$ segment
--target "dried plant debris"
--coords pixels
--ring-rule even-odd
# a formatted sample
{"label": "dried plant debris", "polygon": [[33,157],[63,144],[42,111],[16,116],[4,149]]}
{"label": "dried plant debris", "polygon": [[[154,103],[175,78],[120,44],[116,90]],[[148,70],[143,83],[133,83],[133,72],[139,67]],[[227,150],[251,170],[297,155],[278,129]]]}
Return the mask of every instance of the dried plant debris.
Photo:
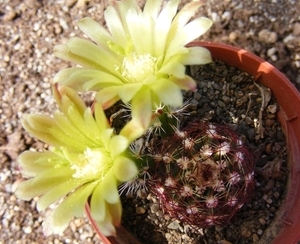
{"label": "dried plant debris", "polygon": [[265,87],[254,82],[254,85],[259,89],[261,96],[261,107],[259,112],[259,116],[258,120],[256,124],[256,139],[263,138],[264,138],[264,134],[263,119],[263,114],[268,104],[271,99],[271,92],[270,88]]}

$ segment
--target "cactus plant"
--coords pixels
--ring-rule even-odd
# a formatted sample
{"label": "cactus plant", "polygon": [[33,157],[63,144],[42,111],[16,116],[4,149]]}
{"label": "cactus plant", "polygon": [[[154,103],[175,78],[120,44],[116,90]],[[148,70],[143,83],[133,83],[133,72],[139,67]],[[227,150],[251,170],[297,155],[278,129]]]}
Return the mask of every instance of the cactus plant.
{"label": "cactus plant", "polygon": [[[235,132],[227,126],[223,125],[215,125],[209,122],[193,120],[179,130],[174,127],[176,132],[165,134],[161,137],[155,137],[155,143],[149,144],[147,150],[151,153],[145,153],[141,156],[148,164],[147,171],[146,188],[159,200],[160,206],[164,212],[169,214],[173,217],[192,226],[203,227],[219,224],[226,224],[251,196],[254,188],[254,161],[253,154],[244,144]],[[136,180],[131,186],[138,185]]]}

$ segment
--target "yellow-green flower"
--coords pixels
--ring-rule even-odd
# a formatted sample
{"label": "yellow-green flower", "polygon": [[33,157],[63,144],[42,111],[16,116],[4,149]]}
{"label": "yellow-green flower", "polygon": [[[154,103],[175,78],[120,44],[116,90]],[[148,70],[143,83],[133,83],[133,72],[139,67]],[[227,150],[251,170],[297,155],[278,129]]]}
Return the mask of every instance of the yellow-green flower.
{"label": "yellow-green flower", "polygon": [[196,85],[193,79],[185,74],[185,65],[204,64],[211,62],[211,57],[209,51],[200,47],[185,48],[186,44],[197,38],[208,30],[213,22],[203,16],[190,21],[191,18],[201,6],[201,1],[193,1],[185,6],[177,13],[179,0],[170,0],[161,10],[162,0],[147,0],[142,11],[138,6],[135,0],[124,0],[122,1],[111,1],[111,5],[106,9],[104,16],[108,30],[90,18],[83,18],[78,24],[80,29],[94,41],[92,42],[76,37],[71,38],[66,44],[56,46],[54,52],[56,56],[80,65],[82,67],[74,67],[62,70],[55,77],[54,81],[63,83],[78,91],[98,90],[97,99],[105,108],[109,107],[119,100],[132,103],[132,121],[126,126],[125,131],[141,135],[150,123],[153,109],[160,104],[169,105],[173,107],[180,107],[183,101],[181,90],[194,90]]}
{"label": "yellow-green flower", "polygon": [[56,85],[53,90],[57,102],[61,111],[55,111],[53,117],[47,115],[37,114],[32,115],[28,114],[24,115],[22,122],[24,128],[34,136],[51,146],[49,150],[43,152],[27,151],[23,152],[18,159],[23,176],[29,179],[21,183],[16,190],[17,197],[25,200],[29,200],[37,196],[41,196],[38,201],[37,207],[40,212],[53,203],[59,203],[47,220],[44,227],[45,234],[60,233],[66,228],[73,217],[82,217],[84,212],[84,206],[90,196],[91,214],[104,235],[112,235],[116,232],[114,227],[120,224],[122,210],[117,187],[122,182],[128,181],[135,177],[138,172],[136,165],[128,156],[127,148],[131,142],[123,135],[115,135],[106,118],[101,105],[97,103],[91,108],[86,106],[76,92],[69,88]]}

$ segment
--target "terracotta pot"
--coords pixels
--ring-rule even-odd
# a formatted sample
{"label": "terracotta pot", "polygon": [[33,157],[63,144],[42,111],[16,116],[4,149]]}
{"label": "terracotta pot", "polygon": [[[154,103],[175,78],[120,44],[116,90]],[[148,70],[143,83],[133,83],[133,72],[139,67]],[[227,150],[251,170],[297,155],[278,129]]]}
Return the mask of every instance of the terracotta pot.
{"label": "terracotta pot", "polygon": [[208,42],[192,42],[187,46],[203,46],[210,50],[213,58],[219,60],[223,61],[227,64],[249,73],[258,78],[258,82],[265,86],[270,88],[279,105],[278,117],[287,140],[289,159],[288,157],[289,176],[288,189],[287,194],[276,219],[272,224],[277,227],[280,226],[279,231],[276,237],[271,244],[283,244],[281,243],[294,244],[300,240],[300,93],[286,77],[273,66],[264,60],[251,53],[239,48],[233,47],[228,45]]}
{"label": "terracotta pot", "polygon": [[[253,54],[238,48],[223,44],[207,42],[192,42],[187,46],[203,46],[210,50],[213,59],[224,61],[228,65],[236,67],[256,77],[258,82],[265,86],[270,88],[279,105],[278,115],[278,119],[286,136],[288,148],[289,156],[288,160],[289,174],[288,191],[277,218],[270,224],[279,229],[278,234],[271,244],[283,244],[281,243],[294,244],[300,240],[300,94],[294,86],[285,76],[269,63]],[[103,236],[97,227],[90,218],[95,229],[102,240],[106,244],[123,244],[127,243],[134,244],[139,244],[123,227],[117,228],[117,237],[108,237]],[[88,204],[86,209],[89,216],[89,209]]]}

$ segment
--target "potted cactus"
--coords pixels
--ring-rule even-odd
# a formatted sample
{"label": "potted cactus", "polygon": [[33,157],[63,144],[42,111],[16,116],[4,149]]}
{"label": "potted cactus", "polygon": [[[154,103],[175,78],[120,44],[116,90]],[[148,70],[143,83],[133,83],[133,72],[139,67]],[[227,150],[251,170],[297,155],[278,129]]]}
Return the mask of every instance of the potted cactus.
{"label": "potted cactus", "polygon": [[[288,193],[289,202],[293,203],[292,208],[287,202],[281,216],[287,216],[286,223],[291,225],[282,229],[294,231],[300,225],[300,221],[290,211],[300,209],[299,202],[291,199],[295,192],[299,195],[299,183],[296,176],[298,152],[297,138],[300,134],[298,118],[300,111],[289,106],[293,102],[300,102],[299,95],[286,78],[270,65],[245,51],[223,45],[219,46],[211,43],[191,42],[210,28],[212,21],[203,17],[189,21],[201,5],[201,1],[194,1],[186,5],[177,13],[179,0],[170,0],[161,11],[162,0],[148,0],[142,11],[134,0],[111,1],[104,15],[108,30],[89,18],[84,18],[78,23],[79,27],[93,42],[73,36],[67,43],[55,47],[54,52],[57,57],[76,63],[78,66],[62,70],[54,77],[53,93],[60,110],[52,116],[40,115],[25,115],[22,121],[24,128],[33,135],[48,144],[51,148],[44,152],[24,152],[19,158],[21,173],[30,179],[21,183],[16,192],[17,197],[27,200],[42,195],[38,202],[38,209],[42,210],[62,199],[45,223],[44,230],[45,234],[60,233],[66,228],[73,217],[83,217],[84,209],[92,224],[104,243],[139,243],[121,225],[122,208],[118,190],[119,186],[143,177],[145,184],[158,199],[163,210],[179,220],[188,220],[190,225],[202,227],[227,222],[253,194],[255,161],[251,151],[233,130],[226,125],[213,124],[200,118],[183,121],[177,116],[185,107],[181,90],[194,91],[197,86],[193,78],[186,74],[186,65],[204,65],[218,59],[252,74],[265,86],[270,87],[280,106],[278,116],[288,139],[290,154],[291,182],[294,191]],[[122,102],[129,113],[129,117],[115,128],[112,122],[115,115],[107,117],[108,109],[119,108],[118,102]],[[96,91],[95,102],[90,106],[86,106],[84,101],[77,93],[87,91]],[[294,232],[289,236],[291,243],[300,237]],[[138,148],[134,147],[141,139],[143,143]],[[282,96],[285,92],[289,93],[288,99]],[[125,110],[121,108],[116,114]]]}

